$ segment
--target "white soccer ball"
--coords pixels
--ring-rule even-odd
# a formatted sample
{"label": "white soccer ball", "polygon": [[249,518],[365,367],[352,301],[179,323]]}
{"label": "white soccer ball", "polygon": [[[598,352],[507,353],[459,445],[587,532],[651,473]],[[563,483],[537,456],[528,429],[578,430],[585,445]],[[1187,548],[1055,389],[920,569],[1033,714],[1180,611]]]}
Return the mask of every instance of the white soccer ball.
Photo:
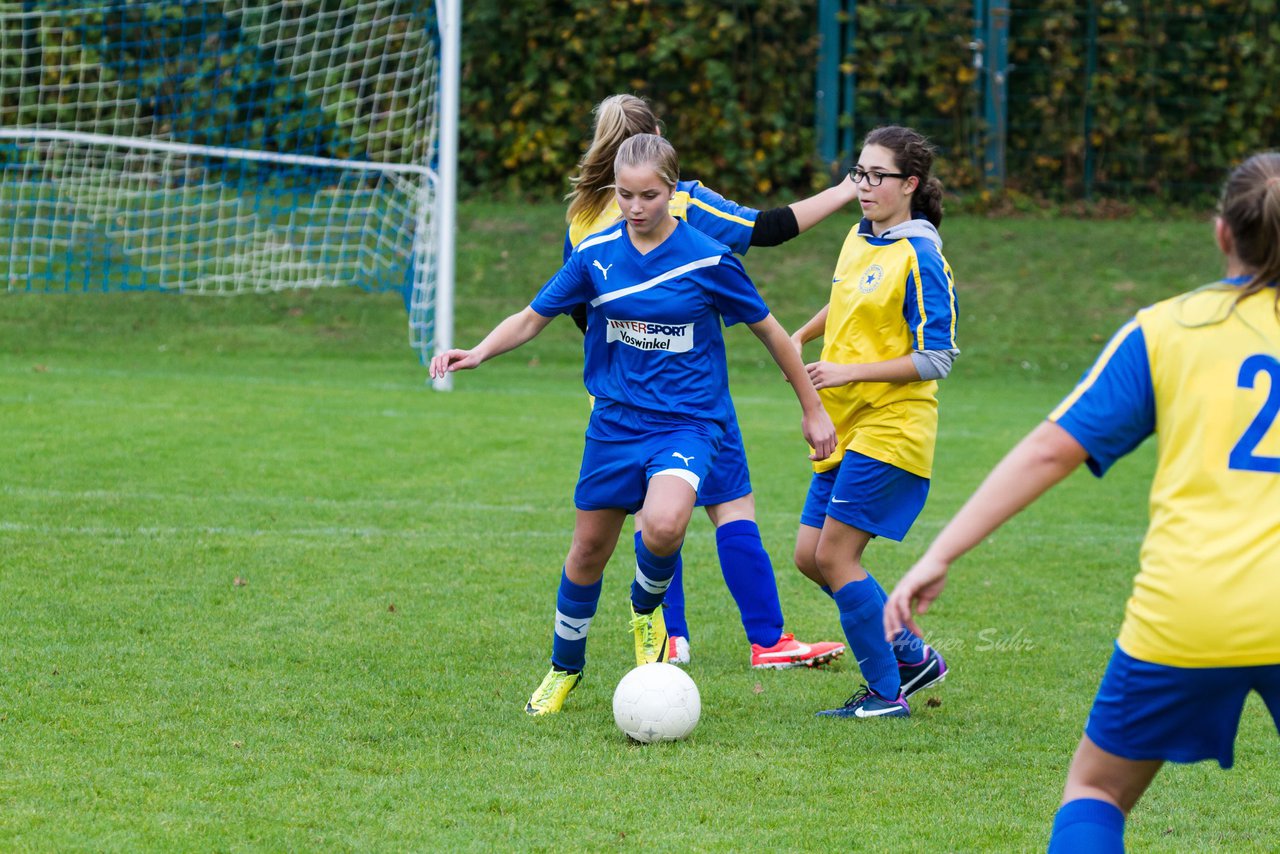
{"label": "white soccer ball", "polygon": [[693,730],[699,719],[701,709],[700,696],[696,685],[690,676],[680,668],[664,662],[655,662],[636,667],[625,675],[618,684],[613,699],[613,711],[616,724],[628,737],[640,742],[674,741],[685,737]]}

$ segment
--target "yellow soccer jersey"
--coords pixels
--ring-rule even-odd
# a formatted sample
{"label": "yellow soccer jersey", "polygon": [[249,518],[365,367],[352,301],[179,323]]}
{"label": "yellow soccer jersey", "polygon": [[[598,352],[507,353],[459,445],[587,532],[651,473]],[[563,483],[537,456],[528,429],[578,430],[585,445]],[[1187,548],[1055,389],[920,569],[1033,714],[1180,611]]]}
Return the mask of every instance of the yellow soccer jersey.
{"label": "yellow soccer jersey", "polygon": [[1149,500],[1150,521],[1118,643],[1127,654],[1147,662],[1184,667],[1242,666],[1280,663],[1280,421],[1280,327],[1273,288],[1236,303],[1238,281],[1229,281],[1145,308],[1112,339],[1088,374],[1049,417],[1073,435],[1090,454],[1089,467],[1098,475],[1154,431],[1157,436],[1158,461]]}
{"label": "yellow soccer jersey", "polygon": [[[954,350],[957,309],[952,272],[940,250],[941,242],[936,230],[927,220],[916,218],[885,233],[892,236],[873,237],[869,221],[864,220],[848,234],[835,268],[821,359],[842,364],[879,362],[923,350]],[[907,383],[854,383],[818,392],[838,431],[838,446],[833,456],[813,464],[819,473],[838,466],[847,448],[925,478],[930,477],[937,430],[936,380]]]}

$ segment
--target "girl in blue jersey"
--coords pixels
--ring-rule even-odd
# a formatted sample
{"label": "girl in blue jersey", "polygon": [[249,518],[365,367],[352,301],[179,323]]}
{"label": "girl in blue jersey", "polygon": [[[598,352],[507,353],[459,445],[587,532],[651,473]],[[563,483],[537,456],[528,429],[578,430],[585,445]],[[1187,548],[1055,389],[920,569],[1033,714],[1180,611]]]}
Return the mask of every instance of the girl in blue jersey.
{"label": "girl in blue jersey", "polygon": [[[751,649],[752,667],[779,668],[823,665],[844,653],[844,644],[827,641],[803,643],[784,630],[784,619],[773,568],[756,523],[754,498],[742,435],[735,417],[697,502],[715,525],[717,550],[724,580],[737,606]],[[790,240],[853,200],[857,190],[847,177],[839,185],[787,206],[761,211],[729,201],[696,181],[678,180],[670,205],[670,213],[742,255],[752,246],[772,246]],[[564,252],[565,260],[583,240],[617,222],[621,216],[613,190],[613,159],[622,141],[638,133],[660,134],[658,119],[646,101],[633,95],[619,94],[608,97],[596,106],[592,140],[571,181]],[[681,562],[677,554],[676,571],[664,601],[665,621],[670,634],[669,662],[681,664],[690,661],[689,632],[685,611]],[[585,333],[587,326],[586,306],[574,310],[574,319]],[[638,539],[644,522],[637,516]]]}
{"label": "girl in blue jersey", "polygon": [[1214,235],[1227,264],[1224,280],[1142,310],[1115,335],[1074,391],[1000,463],[897,586],[885,607],[884,630],[892,636],[941,594],[950,564],[1083,463],[1098,477],[1153,432],[1157,434],[1157,464],[1150,495],[1150,521],[1122,627],[1071,766],[1049,845],[1050,852],[1121,852],[1125,819],[1165,761],[1188,762],[1216,759],[1224,769],[1233,763],[1233,745],[1247,693],[1257,690],[1280,728],[1280,516],[1280,152],[1255,155],[1231,173],[1224,187]]}
{"label": "girl in blue jersey", "polygon": [[941,184],[930,175],[934,150],[923,136],[907,127],[882,127],[868,134],[853,173],[864,217],[848,236],[837,262],[829,303],[792,336],[797,350],[817,336],[825,339],[820,359],[806,368],[840,434],[835,454],[817,463],[802,513],[794,554],[797,567],[835,599],[842,627],[868,684],[839,707],[818,714],[841,717],[899,717],[909,715],[908,696],[940,681],[947,671],[941,656],[908,631],[887,643],[882,636],[882,607],[887,595],[862,564],[863,551],[874,535],[901,541],[923,507],[928,493],[937,424],[936,381],[946,376],[957,353],[955,338],[957,311],[951,271],[940,250]]}
{"label": "girl in blue jersey", "polygon": [[802,430],[818,459],[834,449],[834,428],[804,372],[804,366],[736,258],[724,246],[670,215],[668,207],[678,180],[678,161],[673,147],[657,135],[640,134],[621,144],[615,162],[616,197],[625,220],[582,242],[526,309],[505,319],[473,350],[451,350],[432,359],[431,376],[474,367],[533,338],[555,317],[585,303],[589,311],[583,379],[594,399],[575,499],[577,514],[572,545],[564,562],[555,614],[551,668],[525,707],[533,715],[557,712],[582,675],[588,629],[599,599],[602,574],[628,513],[644,512],[645,526],[636,543],[637,572],[631,591],[637,664],[664,659],[670,647],[660,607],[700,488],[733,421],[721,325],[742,322],[763,342],[793,387],[803,409]]}

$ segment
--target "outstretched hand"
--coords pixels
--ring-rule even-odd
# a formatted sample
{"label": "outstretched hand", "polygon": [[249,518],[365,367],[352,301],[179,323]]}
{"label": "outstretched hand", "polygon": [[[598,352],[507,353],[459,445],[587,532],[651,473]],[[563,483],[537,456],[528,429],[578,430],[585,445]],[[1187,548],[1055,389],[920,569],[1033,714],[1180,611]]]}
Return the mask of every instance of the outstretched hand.
{"label": "outstretched hand", "polygon": [[926,613],[931,605],[941,595],[946,583],[948,565],[925,554],[896,585],[885,604],[883,620],[885,636],[891,643],[905,625],[919,636],[924,636],[913,615]]}
{"label": "outstretched hand", "polygon": [[471,350],[452,349],[433,357],[430,363],[430,375],[432,379],[443,378],[447,373],[459,370],[473,369],[481,365],[482,359]]}

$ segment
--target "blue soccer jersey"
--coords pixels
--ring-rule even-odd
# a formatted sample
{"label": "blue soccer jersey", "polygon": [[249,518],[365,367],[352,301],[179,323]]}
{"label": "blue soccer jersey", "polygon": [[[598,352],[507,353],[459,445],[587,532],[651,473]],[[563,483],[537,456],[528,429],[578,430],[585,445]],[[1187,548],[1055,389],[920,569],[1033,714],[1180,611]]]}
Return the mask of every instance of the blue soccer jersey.
{"label": "blue soccer jersey", "polygon": [[721,323],[756,323],[770,313],[742,266],[727,247],[678,219],[674,231],[663,243],[644,255],[634,247],[623,222],[581,242],[561,270],[549,280],[531,303],[532,310],[544,316],[569,313],[576,305],[588,304],[589,318],[585,342],[584,383],[599,407],[613,403],[645,413],[646,417],[708,419],[725,428],[733,419]]}

